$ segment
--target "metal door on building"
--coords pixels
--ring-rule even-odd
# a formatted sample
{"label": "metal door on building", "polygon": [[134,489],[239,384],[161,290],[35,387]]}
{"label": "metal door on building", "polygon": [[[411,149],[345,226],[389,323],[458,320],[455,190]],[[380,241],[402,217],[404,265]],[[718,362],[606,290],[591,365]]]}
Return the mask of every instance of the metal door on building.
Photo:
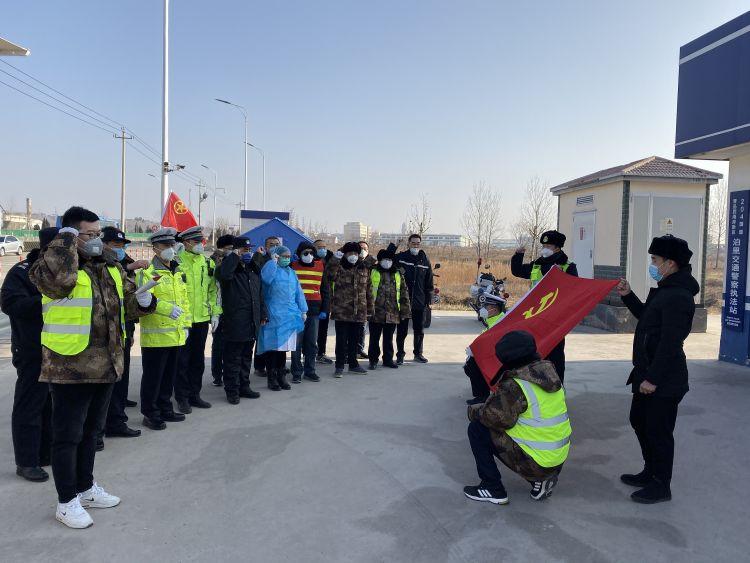
{"label": "metal door on building", "polygon": [[573,222],[573,234],[572,255],[571,259],[576,265],[579,277],[589,278],[593,279],[594,275],[594,240],[596,217],[596,211],[574,213]]}
{"label": "metal door on building", "polygon": [[[671,234],[687,241],[689,247],[693,252],[691,263],[694,275],[700,281],[703,256],[704,198],[692,196],[636,194],[630,197],[630,230],[627,275],[633,290],[641,299],[645,299],[650,288],[656,287],[656,282],[649,276],[648,269],[651,260],[648,248],[652,239],[661,235]],[[701,302],[702,292],[696,298],[696,302]]]}

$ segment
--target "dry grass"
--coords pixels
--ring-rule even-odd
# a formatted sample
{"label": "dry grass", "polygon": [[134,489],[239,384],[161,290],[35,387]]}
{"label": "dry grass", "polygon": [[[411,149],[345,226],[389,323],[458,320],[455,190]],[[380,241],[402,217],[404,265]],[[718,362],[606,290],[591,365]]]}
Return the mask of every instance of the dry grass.
{"label": "dry grass", "polygon": [[722,268],[714,269],[711,264],[707,267],[705,284],[704,289],[704,302],[706,307],[710,313],[720,313],[722,304],[722,296],[724,285],[724,272]]}

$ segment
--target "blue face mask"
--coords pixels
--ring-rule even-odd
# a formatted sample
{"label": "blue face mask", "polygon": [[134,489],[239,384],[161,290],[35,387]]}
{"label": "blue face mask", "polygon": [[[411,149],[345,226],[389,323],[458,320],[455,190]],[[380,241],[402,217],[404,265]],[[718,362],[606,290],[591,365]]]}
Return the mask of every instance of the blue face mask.
{"label": "blue face mask", "polygon": [[114,250],[116,257],[118,261],[123,261],[125,257],[126,253],[124,248],[116,248],[112,249]]}
{"label": "blue face mask", "polygon": [[246,264],[251,263],[252,261],[253,254],[250,252],[246,252],[241,255],[241,260]]}
{"label": "blue face mask", "polygon": [[327,249],[323,248],[319,248],[316,253],[319,258],[325,258],[327,255]]}
{"label": "blue face mask", "polygon": [[291,261],[291,258],[287,257],[280,257],[278,261],[279,266],[283,267],[285,268],[289,266]]}
{"label": "blue face mask", "polygon": [[649,267],[649,275],[657,282],[663,281],[662,280],[664,276],[659,271],[659,267],[652,263]]}

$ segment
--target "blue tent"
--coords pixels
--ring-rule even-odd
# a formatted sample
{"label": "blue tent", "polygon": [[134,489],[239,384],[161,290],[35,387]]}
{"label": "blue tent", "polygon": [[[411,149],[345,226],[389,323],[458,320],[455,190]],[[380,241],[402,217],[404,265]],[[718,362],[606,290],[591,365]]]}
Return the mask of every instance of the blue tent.
{"label": "blue tent", "polygon": [[290,226],[278,218],[274,218],[248,231],[242,235],[250,239],[253,248],[263,245],[266,238],[270,236],[276,236],[280,238],[283,245],[289,247],[293,255],[296,250],[299,243],[303,241],[312,242],[309,238],[299,231]]}

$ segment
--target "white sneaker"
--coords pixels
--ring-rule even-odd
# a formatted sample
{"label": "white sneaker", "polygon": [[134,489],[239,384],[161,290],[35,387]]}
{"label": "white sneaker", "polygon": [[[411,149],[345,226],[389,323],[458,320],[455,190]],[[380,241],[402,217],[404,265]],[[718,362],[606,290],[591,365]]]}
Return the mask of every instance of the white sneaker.
{"label": "white sneaker", "polygon": [[58,503],[55,517],[58,521],[71,528],[78,529],[82,529],[90,527],[94,522],[86,510],[82,507],[78,496],[77,496],[67,503]]}
{"label": "white sneaker", "polygon": [[108,508],[116,506],[122,501],[119,497],[109,494],[94,481],[92,488],[84,492],[78,494],[81,505],[85,508]]}

